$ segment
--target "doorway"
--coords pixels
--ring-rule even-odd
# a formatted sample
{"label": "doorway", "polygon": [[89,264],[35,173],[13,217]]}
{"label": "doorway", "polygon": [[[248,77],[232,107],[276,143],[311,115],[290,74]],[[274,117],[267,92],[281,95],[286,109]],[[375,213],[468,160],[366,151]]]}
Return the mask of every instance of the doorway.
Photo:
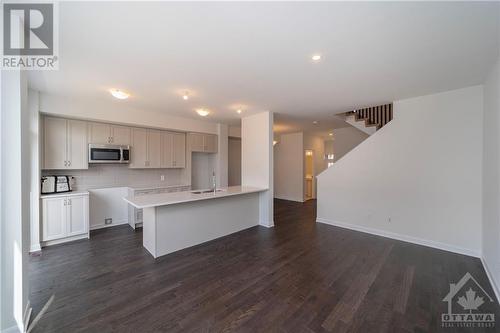
{"label": "doorway", "polygon": [[315,189],[314,182],[314,150],[305,150],[304,163],[304,197],[305,201],[312,199],[315,197],[314,193]]}
{"label": "doorway", "polygon": [[241,138],[229,137],[228,140],[228,186],[236,186],[241,185]]}

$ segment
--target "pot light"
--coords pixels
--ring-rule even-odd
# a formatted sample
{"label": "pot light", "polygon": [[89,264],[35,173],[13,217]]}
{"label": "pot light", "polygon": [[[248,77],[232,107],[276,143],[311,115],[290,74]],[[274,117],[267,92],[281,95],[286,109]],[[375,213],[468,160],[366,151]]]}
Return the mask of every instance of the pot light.
{"label": "pot light", "polygon": [[207,116],[210,112],[208,110],[204,109],[197,109],[196,111],[198,114],[199,115],[203,117]]}
{"label": "pot light", "polygon": [[183,95],[183,99],[186,100],[190,99],[189,98],[189,93],[186,91]]}
{"label": "pot light", "polygon": [[273,140],[273,146],[274,146],[279,142],[277,140]]}
{"label": "pot light", "polygon": [[240,110],[239,108],[236,112],[239,114],[243,113],[242,112],[241,108]]}
{"label": "pot light", "polygon": [[329,133],[329,136],[333,136],[333,133]]}
{"label": "pot light", "polygon": [[318,124],[318,121],[313,121],[313,124],[316,125]]}
{"label": "pot light", "polygon": [[321,59],[321,55],[319,54],[316,54],[312,55],[311,59],[316,62],[320,61]]}
{"label": "pot light", "polygon": [[131,95],[127,93],[118,89],[111,89],[110,92],[112,96],[118,99],[126,99]]}

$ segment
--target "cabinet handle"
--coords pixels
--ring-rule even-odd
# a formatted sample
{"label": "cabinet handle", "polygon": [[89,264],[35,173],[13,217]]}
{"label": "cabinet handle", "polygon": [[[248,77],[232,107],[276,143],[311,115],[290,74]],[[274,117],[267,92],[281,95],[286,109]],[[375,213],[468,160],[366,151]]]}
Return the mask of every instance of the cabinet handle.
{"label": "cabinet handle", "polygon": [[115,142],[114,141],[114,137],[110,137],[111,143]]}
{"label": "cabinet handle", "polygon": [[72,204],[71,199],[68,199],[68,205],[71,205]]}
{"label": "cabinet handle", "polygon": [[67,166],[67,161],[65,159],[64,163],[64,166]]}
{"label": "cabinet handle", "polygon": [[71,166],[71,161],[68,161],[68,166]]}
{"label": "cabinet handle", "polygon": [[68,205],[67,204],[67,200],[65,198],[64,200],[64,206]]}

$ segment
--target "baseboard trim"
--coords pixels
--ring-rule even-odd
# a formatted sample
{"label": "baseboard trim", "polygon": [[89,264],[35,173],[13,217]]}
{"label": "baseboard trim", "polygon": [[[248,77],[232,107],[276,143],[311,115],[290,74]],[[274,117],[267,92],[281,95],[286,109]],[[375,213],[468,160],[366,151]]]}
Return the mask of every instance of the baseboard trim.
{"label": "baseboard trim", "polygon": [[274,226],[274,221],[268,221],[266,222],[259,222],[259,225],[267,228],[273,228]]}
{"label": "baseboard trim", "polygon": [[119,221],[117,223],[107,224],[102,224],[90,226],[90,230],[97,230],[99,229],[111,227],[120,225],[129,224],[127,219]]}
{"label": "baseboard trim", "polygon": [[496,282],[493,278],[493,276],[486,261],[484,257],[481,257],[480,259],[485,270],[487,276],[493,289],[497,299],[497,302],[500,302],[500,289]]}
{"label": "baseboard trim", "polygon": [[375,235],[398,240],[415,244],[429,247],[460,254],[474,257],[481,258],[480,253],[472,250],[454,246],[444,243],[428,240],[423,239],[415,237],[386,231],[342,222],[334,221],[327,219],[318,217],[315,222],[317,222],[335,226],[343,228],[361,232]]}
{"label": "baseboard trim", "polygon": [[17,327],[19,326],[13,326],[2,330],[1,333],[19,333],[21,332],[19,328]]}
{"label": "baseboard trim", "polygon": [[41,246],[40,243],[36,243],[38,244],[34,244],[30,245],[30,248],[29,253],[33,253],[42,251],[41,250]]}

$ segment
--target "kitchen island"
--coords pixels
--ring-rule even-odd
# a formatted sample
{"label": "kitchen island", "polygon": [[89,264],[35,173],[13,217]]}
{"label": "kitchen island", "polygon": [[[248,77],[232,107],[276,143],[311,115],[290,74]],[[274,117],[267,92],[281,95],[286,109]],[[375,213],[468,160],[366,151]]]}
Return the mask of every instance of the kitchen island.
{"label": "kitchen island", "polygon": [[143,210],[143,245],[155,258],[220,237],[252,227],[259,224],[259,195],[268,189],[243,186],[233,186],[215,191],[190,191],[144,195],[124,198],[130,205]]}

